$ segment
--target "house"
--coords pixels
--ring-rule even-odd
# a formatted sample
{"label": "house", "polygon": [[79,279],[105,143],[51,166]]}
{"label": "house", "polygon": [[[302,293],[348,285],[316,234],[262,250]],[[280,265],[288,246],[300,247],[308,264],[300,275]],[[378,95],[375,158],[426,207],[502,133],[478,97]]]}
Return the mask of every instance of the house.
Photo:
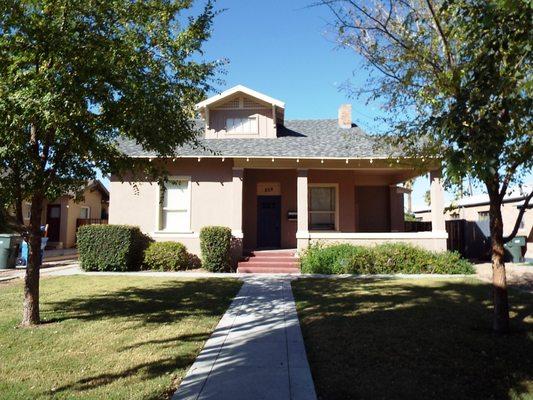
{"label": "house", "polygon": [[[489,198],[487,194],[479,194],[481,195],[468,196],[445,204],[445,220],[465,220],[475,223],[477,227],[485,237],[490,237],[489,216]],[[504,236],[508,236],[512,231],[519,213],[520,209],[524,204],[526,196],[533,190],[533,184],[529,184],[519,187],[510,188],[504,197],[501,209],[504,229]],[[533,251],[533,205],[530,203],[524,214],[516,236],[525,236],[527,248]],[[421,221],[431,221],[431,211],[429,207],[427,208],[421,208],[413,211],[416,218]]]}
{"label": "house", "polygon": [[[166,165],[171,176],[165,188],[148,180],[127,179],[124,183],[117,177],[111,176],[110,224],[135,224],[156,240],[180,241],[193,253],[199,254],[199,232],[203,226],[218,225],[230,227],[236,240],[236,255],[259,249],[303,249],[313,242],[346,242],[364,245],[387,242],[408,242],[433,250],[445,250],[447,235],[444,228],[443,207],[443,193],[440,176],[440,162],[427,159],[423,170],[390,149],[352,123],[350,105],[340,106],[337,120],[285,120],[285,104],[281,101],[239,85],[197,104],[202,135],[199,139],[200,146],[185,145],[177,149],[178,157],[161,159],[131,140],[119,143],[122,151],[133,157],[143,157]],[[404,232],[403,188],[399,184],[429,171],[432,179],[433,232]]]}
{"label": "house", "polygon": [[[79,201],[76,200],[73,194],[66,194],[53,201],[45,201],[43,205],[43,211],[42,218],[43,224],[48,224],[48,240],[47,247],[56,248],[70,248],[75,246],[77,228],[81,225],[91,223],[107,223],[107,219],[109,198],[109,192],[105,186],[98,180],[94,180],[88,182],[83,191],[83,199]],[[23,203],[23,216],[24,220],[29,222],[31,204],[27,202]]]}

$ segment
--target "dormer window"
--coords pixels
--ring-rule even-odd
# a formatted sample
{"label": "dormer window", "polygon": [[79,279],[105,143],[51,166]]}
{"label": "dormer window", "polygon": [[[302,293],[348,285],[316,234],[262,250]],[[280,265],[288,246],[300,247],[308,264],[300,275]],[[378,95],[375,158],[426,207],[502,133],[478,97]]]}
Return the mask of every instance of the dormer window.
{"label": "dormer window", "polygon": [[258,121],[257,116],[252,116],[244,118],[226,118],[226,133],[251,134],[258,134]]}

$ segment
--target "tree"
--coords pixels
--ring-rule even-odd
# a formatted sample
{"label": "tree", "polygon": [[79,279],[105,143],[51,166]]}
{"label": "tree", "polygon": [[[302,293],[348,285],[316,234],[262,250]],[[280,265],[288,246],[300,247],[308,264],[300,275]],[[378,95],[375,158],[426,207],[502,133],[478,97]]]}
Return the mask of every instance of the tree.
{"label": "tree", "polygon": [[430,190],[426,190],[424,193],[424,202],[427,206],[431,206],[431,195]]}
{"label": "tree", "polygon": [[25,279],[23,325],[39,324],[39,279],[42,207],[44,199],[53,199],[68,192],[79,192],[88,179],[95,178],[95,167],[105,174],[114,173],[122,176],[128,171],[154,175],[161,171],[149,162],[125,156],[119,149],[120,140],[132,139],[157,156],[173,156],[177,146],[187,141],[194,141],[197,133],[193,124],[194,106],[210,88],[220,63],[202,60],[202,45],[209,38],[212,21],[216,13],[210,0],[194,17],[191,9],[194,1],[154,0],[5,0],[0,5],[0,161],[1,166],[0,189],[18,209],[23,199],[31,201],[31,218],[25,234],[31,248]]}
{"label": "tree", "polygon": [[[524,208],[510,237],[504,239],[501,205],[509,185],[520,182],[533,165],[532,108],[532,8],[527,0],[405,0],[395,1],[321,0],[332,12],[334,33],[341,46],[353,49],[364,58],[366,67],[372,72],[364,88],[348,88],[351,94],[367,94],[369,101],[381,101],[387,112],[386,122],[393,128],[384,135],[395,144],[401,146],[410,157],[441,157],[448,184],[460,184],[463,179],[472,177],[483,184],[490,198],[490,224],[493,270],[494,331],[503,333],[509,330],[509,314],[504,259],[504,243],[516,233]],[[527,196],[526,204],[531,200],[532,193]]]}

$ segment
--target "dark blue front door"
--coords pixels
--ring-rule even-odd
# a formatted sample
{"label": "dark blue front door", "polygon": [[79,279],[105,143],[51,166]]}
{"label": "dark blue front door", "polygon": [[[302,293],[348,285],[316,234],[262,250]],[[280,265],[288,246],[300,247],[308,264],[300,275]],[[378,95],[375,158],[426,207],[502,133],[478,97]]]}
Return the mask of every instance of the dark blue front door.
{"label": "dark blue front door", "polygon": [[281,244],[281,196],[258,196],[258,216],[257,214],[258,227],[257,246],[263,248],[279,248]]}

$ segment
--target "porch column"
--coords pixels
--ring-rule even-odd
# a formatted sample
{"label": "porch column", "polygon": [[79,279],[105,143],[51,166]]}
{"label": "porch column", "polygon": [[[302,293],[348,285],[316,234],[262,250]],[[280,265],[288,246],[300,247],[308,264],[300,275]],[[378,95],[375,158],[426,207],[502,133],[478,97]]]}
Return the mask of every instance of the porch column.
{"label": "porch column", "polygon": [[298,169],[297,172],[297,235],[298,250],[304,249],[308,244],[309,239],[308,218],[308,169]]}
{"label": "porch column", "polygon": [[430,193],[431,211],[432,231],[445,231],[444,200],[444,192],[442,184],[441,171],[440,169],[438,170],[430,172]]}
{"label": "porch column", "polygon": [[243,238],[242,225],[243,203],[243,168],[233,168],[232,171],[233,205],[232,208],[232,225],[231,227],[233,236],[237,238]]}

